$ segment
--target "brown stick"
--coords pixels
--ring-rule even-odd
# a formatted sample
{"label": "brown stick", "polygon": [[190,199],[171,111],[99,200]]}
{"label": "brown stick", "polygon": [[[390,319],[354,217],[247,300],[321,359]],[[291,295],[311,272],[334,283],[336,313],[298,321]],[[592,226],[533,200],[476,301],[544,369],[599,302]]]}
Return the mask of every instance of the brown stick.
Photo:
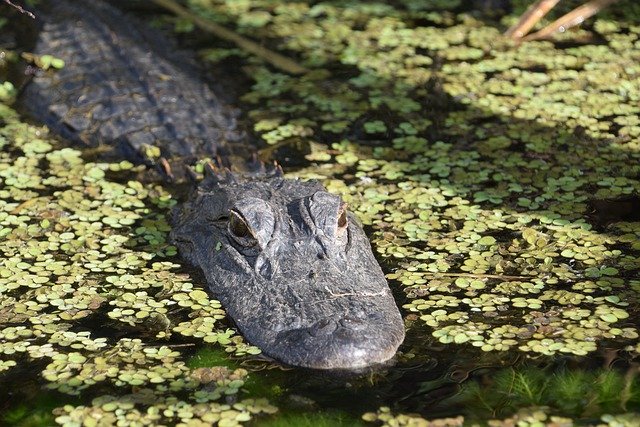
{"label": "brown stick", "polygon": [[519,21],[505,32],[506,36],[511,37],[515,39],[519,39],[525,36],[537,22],[538,22],[561,0],[539,0],[527,9],[527,10],[521,17]]}
{"label": "brown stick", "polygon": [[188,10],[171,0],[151,0],[156,4],[171,11],[177,15],[190,21],[200,28],[215,35],[220,38],[231,42],[235,44],[240,48],[261,58],[278,68],[291,74],[303,74],[309,71],[291,59],[265,48],[257,44],[222,26],[204,19],[192,13]]}
{"label": "brown stick", "polygon": [[539,31],[523,38],[523,40],[537,40],[546,38],[557,32],[563,32],[572,27],[580,24],[590,17],[594,15],[607,6],[618,1],[619,0],[592,0],[585,4],[574,9]]}
{"label": "brown stick", "polygon": [[29,11],[28,11],[24,9],[20,6],[13,3],[12,2],[11,0],[4,0],[5,3],[19,11],[20,13],[25,14],[30,17],[30,18],[35,19],[35,15]]}
{"label": "brown stick", "polygon": [[500,279],[508,281],[511,280],[515,280],[530,279],[535,277],[533,276],[526,276],[504,275],[481,274],[467,273],[453,273],[439,272],[441,273],[424,274],[423,277],[427,277],[432,279],[436,279],[443,276],[446,277],[465,277],[481,279]]}

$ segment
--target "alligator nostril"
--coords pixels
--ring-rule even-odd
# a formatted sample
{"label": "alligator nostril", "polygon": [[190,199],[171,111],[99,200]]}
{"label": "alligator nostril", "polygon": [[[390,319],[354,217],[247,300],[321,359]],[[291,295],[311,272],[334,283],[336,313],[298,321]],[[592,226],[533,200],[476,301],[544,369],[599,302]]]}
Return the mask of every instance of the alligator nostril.
{"label": "alligator nostril", "polygon": [[313,336],[327,335],[331,334],[335,330],[337,326],[335,322],[329,319],[322,319],[314,324],[309,330],[309,333]]}
{"label": "alligator nostril", "polygon": [[343,319],[339,320],[340,325],[344,327],[345,328],[353,330],[358,330],[363,328],[366,327],[366,323],[361,319],[353,317],[344,317]]}
{"label": "alligator nostril", "polygon": [[384,317],[382,313],[378,312],[371,312],[373,313],[369,313],[368,316],[369,320],[376,321],[382,320]]}

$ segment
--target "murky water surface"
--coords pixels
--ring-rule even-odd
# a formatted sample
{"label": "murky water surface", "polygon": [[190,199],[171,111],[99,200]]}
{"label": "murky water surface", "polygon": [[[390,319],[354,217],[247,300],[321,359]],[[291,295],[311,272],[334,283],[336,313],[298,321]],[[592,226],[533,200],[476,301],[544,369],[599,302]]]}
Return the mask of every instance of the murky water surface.
{"label": "murky water surface", "polygon": [[[192,10],[294,58],[312,71],[302,77],[282,73],[226,43],[213,43],[185,20],[162,16],[155,23],[172,25],[190,47],[199,50],[204,68],[243,70],[235,87],[248,129],[267,157],[276,157],[293,177],[322,179],[329,189],[342,195],[365,225],[406,321],[407,338],[391,365],[362,373],[320,373],[283,367],[263,357],[236,332],[219,303],[203,291],[204,279],[183,263],[167,240],[169,211],[183,191],[137,180],[144,170],[129,163],[104,163],[94,154],[67,147],[37,124],[30,124],[11,107],[17,91],[9,82],[0,86],[0,397],[0,425],[108,425],[120,423],[201,425],[355,425],[371,423],[393,425],[512,425],[638,425],[640,408],[638,317],[640,238],[640,8],[633,1],[621,1],[579,29],[548,40],[517,45],[499,35],[523,10],[527,2],[514,1],[512,11],[494,12],[463,2],[302,2],[190,0]],[[0,59],[10,63],[19,45]],[[9,26],[2,37],[10,45]]]}

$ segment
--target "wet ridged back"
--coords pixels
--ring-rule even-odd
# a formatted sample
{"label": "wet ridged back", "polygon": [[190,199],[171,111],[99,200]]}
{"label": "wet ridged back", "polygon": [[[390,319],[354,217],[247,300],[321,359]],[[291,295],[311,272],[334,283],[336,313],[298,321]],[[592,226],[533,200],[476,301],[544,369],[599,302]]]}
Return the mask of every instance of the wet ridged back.
{"label": "wet ridged back", "polygon": [[66,64],[63,69],[40,74],[24,89],[22,104],[36,119],[45,123],[54,131],[70,139],[94,146],[101,144],[112,144],[124,149],[125,156],[137,161],[144,161],[144,145],[160,147],[164,157],[171,158],[181,157],[194,158],[212,157],[221,152],[227,144],[242,140],[233,114],[197,76],[196,71],[182,55],[173,51],[173,44],[156,35],[150,41],[150,34],[140,24],[109,5],[99,1],[53,0],[41,14],[45,21],[35,49],[36,54],[50,54],[63,59]]}

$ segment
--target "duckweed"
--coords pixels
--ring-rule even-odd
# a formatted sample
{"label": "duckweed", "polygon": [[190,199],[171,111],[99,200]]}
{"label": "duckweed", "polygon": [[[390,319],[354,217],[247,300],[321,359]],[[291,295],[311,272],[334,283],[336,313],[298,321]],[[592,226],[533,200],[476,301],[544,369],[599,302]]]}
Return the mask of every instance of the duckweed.
{"label": "duckweed", "polygon": [[[628,284],[639,255],[632,248],[637,236],[618,229],[633,222],[614,222],[602,230],[588,219],[592,201],[638,194],[638,138],[630,136],[640,110],[631,99],[640,89],[635,29],[626,37],[614,37],[630,24],[600,17],[582,31],[593,31],[608,40],[608,45],[581,44],[564,50],[547,41],[527,43],[515,49],[511,42],[500,37],[498,28],[488,26],[468,14],[452,15],[443,10],[431,11],[427,19],[421,9],[376,8],[349,6],[349,14],[339,5],[321,3],[313,7],[300,3],[274,8],[266,1],[252,1],[250,10],[268,13],[272,18],[261,22],[258,31],[280,48],[296,51],[303,63],[315,70],[298,79],[255,65],[250,69],[256,84],[243,98],[251,107],[250,116],[262,118],[255,130],[270,144],[278,129],[292,128],[303,119],[306,131],[295,135],[313,143],[324,142],[329,146],[308,156],[315,164],[291,176],[324,177],[326,186],[342,195],[365,223],[373,227],[372,243],[381,257],[393,259],[395,268],[386,277],[402,285],[410,300],[403,308],[420,316],[442,343],[476,344],[485,351],[510,349],[545,354],[564,352],[582,355],[596,349],[598,340],[613,338],[622,343],[638,333],[611,300],[637,301]],[[245,12],[226,8],[226,1],[212,1],[209,7],[232,21]],[[614,288],[584,286],[585,280],[616,278],[621,283]],[[333,162],[355,169],[354,179],[344,186],[341,169],[325,168]],[[335,78],[328,67],[351,67],[351,79]],[[413,24],[419,19],[446,24],[443,28]],[[505,326],[519,330],[512,339],[499,335]],[[454,317],[436,310],[455,306]],[[195,0],[191,5],[197,12],[203,5]],[[332,43],[319,43],[331,32]],[[334,134],[342,134],[343,140],[336,144]],[[339,21],[341,31],[329,31]],[[549,323],[535,323],[544,317]]]}
{"label": "duckweed", "polygon": [[[367,228],[392,284],[406,294],[405,313],[441,344],[487,354],[511,351],[534,357],[560,355],[586,356],[604,341],[632,355],[639,354],[637,319],[640,230],[636,213],[640,166],[640,85],[638,9],[632,1],[620,1],[626,16],[617,20],[614,7],[582,28],[549,41],[525,43],[517,48],[499,34],[528,3],[516,0],[513,14],[490,26],[459,2],[337,3],[189,0],[192,10],[291,54],[312,71],[300,78],[282,74],[227,46],[202,51],[205,61],[220,62],[232,56],[246,58],[244,70],[255,83],[242,97],[255,134],[270,145],[309,143],[308,167],[293,172],[291,176],[321,179],[330,190],[342,195]],[[84,405],[66,405],[55,410],[56,422],[69,425],[125,422],[235,425],[277,410],[268,401],[237,398],[250,371],[223,367],[191,367],[186,364],[188,349],[205,343],[222,347],[232,357],[250,357],[260,352],[225,325],[224,312],[179,266],[175,248],[167,242],[167,212],[176,202],[162,187],[127,180],[140,168],[126,162],[110,164],[85,161],[77,149],[57,147],[42,128],[22,124],[13,110],[0,103],[0,195],[0,248],[4,261],[0,269],[0,376],[9,373],[26,360],[43,362],[42,377],[48,387],[72,395],[101,384],[111,386],[112,394],[101,395]],[[385,425],[462,425],[464,417],[429,419],[384,408],[364,414],[363,420]],[[489,426],[569,424],[573,421],[529,404]],[[638,414],[601,415],[600,425],[635,425]],[[0,86],[0,101],[9,103],[16,94],[12,84]],[[120,332],[116,336],[92,327],[98,321]],[[149,157],[159,156],[159,147],[147,147]],[[180,32],[193,28],[179,20]]]}
{"label": "duckweed", "polygon": [[[110,385],[117,394],[97,397],[90,406],[68,405],[55,410],[56,422],[67,425],[133,421],[182,423],[197,420],[237,426],[260,414],[272,413],[277,410],[265,400],[244,400],[230,405],[215,402],[239,393],[248,374],[247,370],[221,371],[215,378],[186,366],[183,351],[201,343],[215,343],[234,356],[259,354],[259,349],[248,345],[234,331],[220,324],[226,315],[220,304],[192,282],[173,259],[176,249],[167,242],[168,224],[165,216],[176,201],[159,185],[145,186],[133,181],[117,180],[118,176],[138,167],[126,162],[115,164],[85,162],[78,150],[67,148],[58,149],[44,129],[21,123],[9,109],[0,136],[7,148],[0,155],[1,192],[6,194],[0,205],[2,268],[0,272],[0,372],[9,372],[24,363],[43,362],[40,375],[47,388],[74,395],[100,384]],[[96,321],[126,333],[104,334]],[[38,168],[46,158],[47,170]],[[138,388],[139,392],[126,394],[132,387]],[[177,399],[178,394],[191,397],[186,400]]]}

